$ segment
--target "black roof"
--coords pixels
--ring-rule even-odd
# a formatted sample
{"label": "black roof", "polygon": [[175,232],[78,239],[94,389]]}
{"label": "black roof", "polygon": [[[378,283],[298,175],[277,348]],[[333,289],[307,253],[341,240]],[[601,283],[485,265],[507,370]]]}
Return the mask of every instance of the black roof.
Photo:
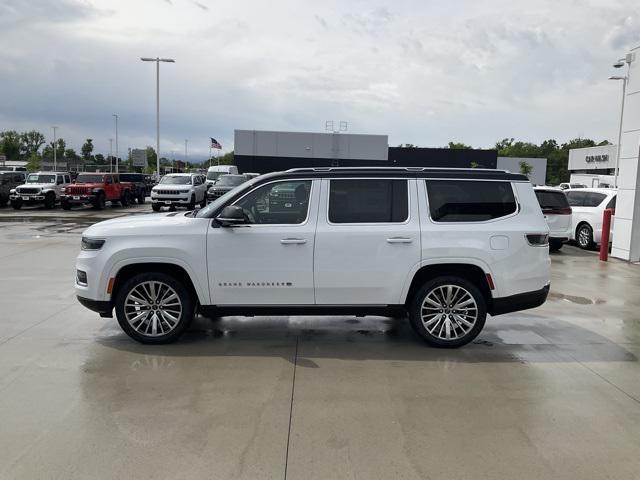
{"label": "black roof", "polygon": [[529,182],[529,180],[525,175],[513,173],[503,170],[472,168],[442,168],[420,167],[316,167],[312,168],[300,168],[292,169],[282,172],[275,172],[263,175],[261,179],[272,178],[321,177],[321,178],[342,177],[389,177],[439,179],[466,179]]}

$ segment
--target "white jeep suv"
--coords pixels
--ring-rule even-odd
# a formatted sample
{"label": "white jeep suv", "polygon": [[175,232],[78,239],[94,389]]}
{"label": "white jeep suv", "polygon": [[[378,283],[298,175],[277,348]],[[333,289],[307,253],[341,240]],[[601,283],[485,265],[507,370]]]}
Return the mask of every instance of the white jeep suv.
{"label": "white jeep suv", "polygon": [[70,174],[65,172],[37,172],[29,174],[24,185],[20,185],[10,192],[10,196],[11,204],[14,209],[19,209],[24,205],[31,205],[42,204],[48,209],[53,209],[60,200],[60,196],[63,189],[71,184]]}
{"label": "white jeep suv", "polygon": [[171,207],[182,206],[187,207],[188,210],[193,210],[198,203],[203,208],[206,204],[206,196],[207,192],[206,177],[200,174],[184,173],[164,175],[158,184],[152,188],[151,192],[152,210],[158,213],[163,205]]}
{"label": "white jeep suv", "polygon": [[143,343],[173,342],[187,329],[196,312],[209,316],[278,314],[397,315],[407,314],[415,331],[431,345],[456,348],[473,340],[483,328],[487,314],[495,315],[540,306],[549,292],[550,264],[548,249],[548,229],[530,182],[525,176],[497,170],[405,168],[306,168],[264,175],[242,184],[198,211],[118,218],[95,224],[84,232],[81,251],[77,259],[76,290],[80,303],[108,318],[114,309],[120,326],[132,338]]}

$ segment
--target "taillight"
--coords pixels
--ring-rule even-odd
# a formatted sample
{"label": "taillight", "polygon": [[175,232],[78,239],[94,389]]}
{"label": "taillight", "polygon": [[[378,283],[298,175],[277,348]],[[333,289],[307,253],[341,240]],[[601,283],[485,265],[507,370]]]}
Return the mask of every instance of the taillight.
{"label": "taillight", "polygon": [[549,233],[533,233],[531,234],[525,234],[526,239],[530,246],[548,246],[549,242]]}
{"label": "taillight", "polygon": [[571,215],[572,211],[571,207],[565,207],[561,208],[547,208],[542,210],[544,215],[545,214],[566,215]]}

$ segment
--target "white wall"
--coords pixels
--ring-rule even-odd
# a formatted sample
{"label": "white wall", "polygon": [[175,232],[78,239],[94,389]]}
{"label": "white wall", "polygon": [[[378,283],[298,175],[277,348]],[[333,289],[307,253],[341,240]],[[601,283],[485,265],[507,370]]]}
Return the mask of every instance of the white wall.
{"label": "white wall", "polygon": [[629,78],[626,90],[620,157],[616,214],[614,225],[612,256],[619,258],[636,262],[640,260],[640,171],[638,167],[640,152],[640,47],[631,50],[632,60],[629,70]]}
{"label": "white wall", "polygon": [[294,157],[351,159],[374,160],[386,161],[388,157],[388,135],[341,134],[325,133],[265,131],[247,130],[234,130],[234,151],[236,155],[257,156]]}
{"label": "white wall", "polygon": [[497,169],[504,170],[508,170],[515,173],[520,173],[520,162],[524,161],[532,166],[532,171],[529,177],[531,181],[534,185],[545,185],[546,181],[546,174],[547,158],[535,158],[513,157],[497,157]]}

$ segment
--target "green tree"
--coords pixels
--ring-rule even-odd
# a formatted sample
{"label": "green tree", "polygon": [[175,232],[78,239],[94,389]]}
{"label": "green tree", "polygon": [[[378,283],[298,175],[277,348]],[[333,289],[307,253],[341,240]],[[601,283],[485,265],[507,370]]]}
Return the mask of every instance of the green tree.
{"label": "green tree", "polygon": [[89,163],[91,161],[92,153],[94,149],[93,142],[92,144],[92,139],[88,138],[87,138],[85,142],[82,146],[81,148],[81,152],[82,158],[85,163]]}
{"label": "green tree", "polygon": [[470,146],[460,142],[449,142],[447,148],[452,149],[471,149],[474,148]]}
{"label": "green tree", "polygon": [[146,146],[147,158],[147,162],[148,168],[150,168],[152,173],[156,170],[157,164],[157,156],[154,148],[150,146]]}
{"label": "green tree", "polygon": [[22,143],[20,134],[14,130],[10,130],[6,131],[0,132],[0,153],[5,155],[8,160],[19,160],[22,147]]}
{"label": "green tree", "polygon": [[533,169],[533,168],[530,164],[525,161],[520,161],[519,163],[520,173],[524,175],[528,178],[531,173]]}
{"label": "green tree", "polygon": [[64,154],[64,158],[69,161],[76,161],[80,158],[77,154],[74,149],[70,148],[69,148],[65,150]]}
{"label": "green tree", "polygon": [[96,164],[101,165],[103,165],[107,163],[107,162],[103,154],[99,153],[100,154],[96,154],[94,158]]}
{"label": "green tree", "polygon": [[[66,149],[66,143],[63,138],[59,138],[56,142],[56,159],[60,160],[64,158],[64,154]],[[53,152],[53,142],[49,142],[45,147],[42,154],[43,159],[50,161],[54,159]]]}
{"label": "green tree", "polygon": [[31,131],[20,133],[21,149],[21,157],[26,159],[30,159],[33,155],[38,153],[40,148],[45,144],[45,138],[43,134],[35,130],[31,130]]}
{"label": "green tree", "polygon": [[36,152],[32,153],[30,157],[28,157],[27,162],[27,168],[29,172],[34,172],[39,171],[41,167],[42,157]]}

